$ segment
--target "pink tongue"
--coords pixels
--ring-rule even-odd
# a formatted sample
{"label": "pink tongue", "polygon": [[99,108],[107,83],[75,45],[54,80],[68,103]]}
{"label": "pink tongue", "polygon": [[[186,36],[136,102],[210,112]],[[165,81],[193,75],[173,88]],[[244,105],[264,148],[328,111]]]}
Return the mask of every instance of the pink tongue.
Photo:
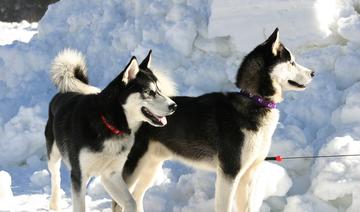
{"label": "pink tongue", "polygon": [[167,120],[165,116],[160,118],[159,117],[159,121],[164,125],[168,124],[167,123]]}

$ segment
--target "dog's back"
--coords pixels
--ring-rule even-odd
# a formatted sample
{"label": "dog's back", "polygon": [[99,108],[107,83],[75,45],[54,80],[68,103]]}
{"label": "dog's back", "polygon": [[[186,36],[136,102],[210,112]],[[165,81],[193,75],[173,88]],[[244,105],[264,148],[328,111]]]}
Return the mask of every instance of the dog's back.
{"label": "dog's back", "polygon": [[64,135],[69,135],[70,131],[75,129],[71,121],[71,116],[74,116],[75,105],[80,104],[88,104],[92,102],[86,99],[91,95],[87,95],[87,98],[84,98],[84,94],[92,94],[101,92],[98,88],[88,85],[87,69],[86,68],[85,60],[81,53],[74,50],[66,49],[59,54],[54,60],[51,71],[51,78],[55,85],[59,90],[60,92],[53,97],[49,105],[48,121],[46,125],[45,132],[47,151],[50,160],[50,154],[56,137],[61,139],[57,139],[60,143]]}

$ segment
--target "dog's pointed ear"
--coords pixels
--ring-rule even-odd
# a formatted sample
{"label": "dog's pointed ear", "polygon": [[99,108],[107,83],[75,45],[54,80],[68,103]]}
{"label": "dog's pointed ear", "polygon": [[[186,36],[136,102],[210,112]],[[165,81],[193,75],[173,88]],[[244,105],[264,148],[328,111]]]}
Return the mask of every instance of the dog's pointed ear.
{"label": "dog's pointed ear", "polygon": [[123,74],[122,81],[126,84],[132,80],[136,78],[136,76],[139,71],[139,66],[137,60],[135,56],[133,56],[123,72]]}
{"label": "dog's pointed ear", "polygon": [[279,34],[279,30],[277,27],[274,31],[265,42],[267,44],[268,44],[271,49],[272,54],[276,57],[279,51],[280,43]]}
{"label": "dog's pointed ear", "polygon": [[150,49],[147,56],[146,57],[141,63],[140,66],[140,68],[144,69],[152,67],[151,66],[151,62],[152,58],[151,53],[152,55],[152,50]]}

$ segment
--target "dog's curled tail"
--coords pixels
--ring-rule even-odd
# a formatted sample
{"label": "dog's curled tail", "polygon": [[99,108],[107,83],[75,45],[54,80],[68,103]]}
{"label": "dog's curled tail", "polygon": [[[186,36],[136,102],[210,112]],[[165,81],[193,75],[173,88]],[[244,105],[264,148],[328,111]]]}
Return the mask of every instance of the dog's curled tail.
{"label": "dog's curled tail", "polygon": [[80,52],[76,50],[70,49],[65,49],[59,53],[55,58],[52,64],[51,71],[51,78],[55,85],[61,93],[72,92],[76,92],[84,94],[92,94],[101,92],[98,88],[88,85],[88,81],[86,64],[84,56]]}

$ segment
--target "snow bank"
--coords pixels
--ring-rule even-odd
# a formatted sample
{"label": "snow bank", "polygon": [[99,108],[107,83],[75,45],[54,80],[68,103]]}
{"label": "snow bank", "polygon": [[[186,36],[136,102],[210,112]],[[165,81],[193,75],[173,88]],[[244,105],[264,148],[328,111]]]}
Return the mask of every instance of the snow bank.
{"label": "snow bank", "polygon": [[2,153],[0,157],[1,162],[0,167],[4,166],[19,165],[25,162],[27,158],[34,154],[40,154],[43,152],[44,144],[44,140],[43,129],[45,125],[44,122],[44,118],[40,116],[41,111],[45,108],[38,105],[30,108],[26,108],[22,106],[19,109],[18,113],[0,128],[0,134],[2,135],[0,139],[0,150]]}
{"label": "snow bank", "polygon": [[31,183],[35,186],[42,187],[43,187],[50,184],[50,175],[48,171],[49,170],[43,170],[34,172],[30,178]]}
{"label": "snow bank", "polygon": [[[260,210],[263,201],[271,196],[278,196],[283,197],[288,191],[292,185],[292,181],[286,172],[286,170],[280,166],[269,162],[263,162],[257,169],[257,170],[254,174],[251,187],[251,193],[250,198],[251,202],[249,203],[254,211]],[[284,206],[279,206],[282,207]]]}
{"label": "snow bank", "polygon": [[[357,211],[360,207],[360,157],[347,157],[345,158],[329,159],[319,160],[314,164],[312,173],[314,177],[313,177],[311,189],[314,194],[319,198],[326,201],[333,200],[332,204],[336,207],[343,204],[347,204],[347,211]],[[358,154],[360,151],[360,140],[355,140],[349,136],[344,137],[336,137],[324,146],[319,153],[323,155],[342,154]],[[345,200],[341,198],[346,197]]]}
{"label": "snow bank", "polygon": [[[243,56],[252,48],[264,40],[277,25],[280,29],[280,38],[294,52],[298,62],[316,71],[316,76],[312,84],[303,92],[290,92],[279,106],[281,119],[274,136],[270,155],[296,156],[318,154],[339,154],[357,150],[360,136],[359,117],[359,57],[359,2],[350,0],[331,0],[301,1],[283,0],[269,1],[195,0],[177,0],[169,1],[148,0],[127,1],[63,0],[51,6],[37,27],[39,31],[28,44],[18,42],[0,47],[0,149],[0,168],[5,169],[12,175],[14,210],[42,210],[48,207],[49,187],[43,132],[47,116],[47,104],[56,91],[48,77],[51,61],[58,51],[66,47],[77,48],[87,56],[91,84],[102,88],[120,72],[132,54],[142,59],[149,49],[153,49],[153,66],[172,76],[177,82],[179,95],[196,95],[213,91],[233,90],[234,77]],[[280,164],[267,164],[258,170],[254,188],[260,196],[255,204],[259,206],[261,199],[267,198],[261,209],[263,211],[355,211],[359,206],[357,158],[340,159],[302,160],[285,161]],[[175,162],[167,162],[156,184],[145,196],[145,209],[149,211],[211,211],[214,206],[214,174],[191,169]],[[88,202],[90,210],[98,210],[110,207],[110,202],[97,178],[89,184]],[[65,191],[63,205],[65,211],[71,211],[69,190],[70,184],[68,172],[62,169],[62,186]]]}
{"label": "snow bank", "polygon": [[9,204],[10,205],[11,205],[13,196],[13,191],[12,193],[11,187],[12,183],[10,174],[8,172],[1,170],[0,173],[0,211],[9,210],[10,210]]}
{"label": "snow bank", "polygon": [[0,37],[0,45],[3,45],[12,44],[14,41],[29,42],[32,37],[37,33],[37,23],[28,23],[27,21],[23,21],[19,23],[12,23],[0,22],[0,32],[1,30]]}
{"label": "snow bank", "polygon": [[0,201],[3,201],[7,199],[12,197],[13,195],[11,188],[11,177],[9,173],[5,171],[1,170],[3,171],[0,171]]}
{"label": "snow bank", "polygon": [[272,33],[275,27],[279,27],[282,41],[288,46],[292,48],[297,48],[305,46],[309,46],[317,44],[324,36],[318,26],[316,13],[314,11],[314,0],[293,1],[273,0],[274,1],[260,0],[255,1],[247,0],[240,1],[232,0],[213,0],[211,7],[211,14],[209,22],[209,34],[211,37],[224,36],[231,36],[232,40],[238,51],[245,52],[252,50],[254,45],[264,41],[266,37]]}

